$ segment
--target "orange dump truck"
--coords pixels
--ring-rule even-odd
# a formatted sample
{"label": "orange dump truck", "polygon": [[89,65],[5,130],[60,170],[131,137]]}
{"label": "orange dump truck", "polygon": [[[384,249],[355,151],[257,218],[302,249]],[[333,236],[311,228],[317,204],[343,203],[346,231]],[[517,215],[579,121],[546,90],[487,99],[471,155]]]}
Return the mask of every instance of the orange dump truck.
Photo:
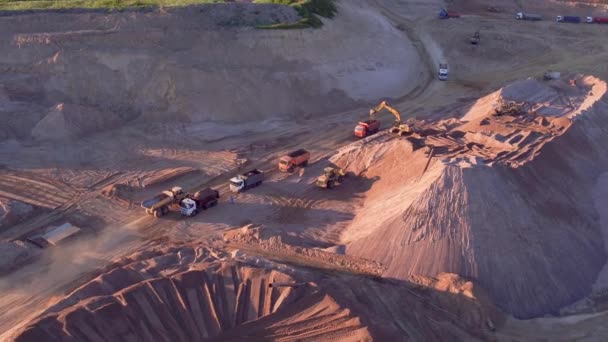
{"label": "orange dump truck", "polygon": [[380,121],[378,120],[373,119],[371,120],[364,121],[358,123],[354,130],[354,134],[356,137],[363,138],[367,137],[378,132],[380,128]]}
{"label": "orange dump truck", "polygon": [[306,167],[310,158],[310,153],[303,149],[299,149],[292,152],[280,158],[278,166],[280,171],[287,172],[293,172],[296,167]]}

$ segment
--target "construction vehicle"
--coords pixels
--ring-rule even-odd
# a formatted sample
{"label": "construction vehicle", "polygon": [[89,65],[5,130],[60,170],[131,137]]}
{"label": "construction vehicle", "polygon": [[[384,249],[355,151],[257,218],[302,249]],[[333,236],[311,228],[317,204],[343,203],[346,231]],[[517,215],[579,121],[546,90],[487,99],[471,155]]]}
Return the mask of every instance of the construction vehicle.
{"label": "construction vehicle", "polygon": [[444,81],[448,79],[448,72],[449,72],[447,64],[441,63],[443,64],[439,64],[438,79]]}
{"label": "construction vehicle", "polygon": [[378,132],[380,128],[380,120],[371,119],[370,120],[359,122],[357,126],[355,127],[354,131],[354,135],[359,138],[364,138]]}
{"label": "construction vehicle", "polygon": [[542,17],[540,15],[527,13],[519,12],[516,15],[516,19],[519,20],[537,21],[541,21],[542,19]]}
{"label": "construction vehicle", "polygon": [[579,23],[581,22],[581,18],[577,16],[557,16],[556,18],[556,22],[573,23]]}
{"label": "construction vehicle", "polygon": [[594,17],[588,16],[590,17],[586,17],[586,22],[590,24],[592,23],[603,24],[607,24],[608,22],[608,17]]}
{"label": "construction vehicle", "polygon": [[499,116],[506,115],[512,116],[516,116],[524,114],[535,114],[538,107],[538,105],[535,109],[534,105],[525,102],[505,101],[502,97],[494,107],[495,115]]}
{"label": "construction vehicle", "polygon": [[382,109],[386,109],[394,115],[396,119],[394,123],[392,128],[390,129],[390,133],[397,134],[402,135],[400,136],[411,134],[412,130],[409,125],[402,123],[400,113],[394,108],[389,105],[386,101],[382,101],[377,107],[370,109],[370,119],[375,121],[375,114],[382,110]]}
{"label": "construction vehicle", "polygon": [[195,192],[193,196],[189,194],[185,196],[185,198],[180,201],[180,211],[182,215],[190,217],[198,214],[201,210],[205,210],[216,205],[217,205],[220,196],[218,191],[210,188],[205,188],[205,189]]}
{"label": "construction vehicle", "polygon": [[295,168],[308,166],[307,165],[310,158],[310,153],[303,149],[298,149],[298,150],[291,152],[284,156],[280,158],[278,165],[279,170],[283,172],[294,172]]}
{"label": "construction vehicle", "polygon": [[160,217],[168,213],[171,205],[178,204],[186,195],[183,191],[181,187],[174,187],[170,190],[164,191],[152,198],[147,200],[142,201],[141,206],[145,209],[147,214],[152,215],[156,217]]}
{"label": "construction vehicle", "polygon": [[470,40],[470,43],[474,45],[478,45],[480,41],[480,36],[479,31],[476,31],[473,35]]}
{"label": "construction vehicle", "polygon": [[442,8],[439,12],[438,14],[438,18],[441,19],[457,18],[460,17],[460,14],[455,12],[448,11],[444,8]]}
{"label": "construction vehicle", "polygon": [[316,186],[323,188],[330,189],[334,187],[337,183],[341,183],[345,177],[345,173],[343,169],[332,167],[325,167],[323,175],[317,177]]}
{"label": "construction vehicle", "polygon": [[245,191],[254,187],[258,186],[262,183],[264,179],[264,174],[262,170],[254,169],[243,174],[237,176],[230,179],[230,190],[236,193]]}

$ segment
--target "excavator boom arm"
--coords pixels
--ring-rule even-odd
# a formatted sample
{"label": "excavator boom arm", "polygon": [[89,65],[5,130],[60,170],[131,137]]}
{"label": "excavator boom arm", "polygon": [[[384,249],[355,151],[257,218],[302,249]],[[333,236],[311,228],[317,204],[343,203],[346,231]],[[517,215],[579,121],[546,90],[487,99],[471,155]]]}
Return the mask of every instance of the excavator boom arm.
{"label": "excavator boom arm", "polygon": [[390,112],[396,117],[396,121],[401,124],[401,116],[399,112],[394,108],[389,105],[386,101],[382,101],[378,106],[370,110],[370,116],[373,118],[375,114],[383,109],[387,109]]}

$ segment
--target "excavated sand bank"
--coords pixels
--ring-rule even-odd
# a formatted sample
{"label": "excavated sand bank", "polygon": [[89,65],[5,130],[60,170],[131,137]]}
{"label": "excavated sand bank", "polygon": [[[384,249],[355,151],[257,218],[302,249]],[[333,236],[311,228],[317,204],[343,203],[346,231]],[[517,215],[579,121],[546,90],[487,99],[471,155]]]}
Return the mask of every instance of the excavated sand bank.
{"label": "excavated sand bank", "polygon": [[333,274],[326,276],[253,257],[247,259],[241,251],[235,259],[223,251],[194,245],[145,250],[119,261],[99,276],[78,288],[31,322],[13,337],[13,341],[45,341],[98,340],[129,341],[136,339],[178,341],[209,340],[213,341],[262,340],[296,341],[354,341],[393,340],[407,338],[418,340],[483,340],[488,338],[489,326],[501,325],[505,317],[487,300],[487,296],[472,283],[454,274],[443,274],[434,279],[418,277],[411,283],[380,281],[358,276]]}
{"label": "excavated sand bank", "polygon": [[[515,83],[498,92],[478,101],[461,121],[450,120],[434,124],[417,123],[423,132],[438,132],[422,138],[435,149],[426,173],[428,157],[416,141],[381,135],[342,150],[331,160],[351,171],[379,179],[368,193],[365,203],[343,236],[349,254],[381,262],[389,268],[384,276],[405,279],[414,274],[433,276],[442,272],[451,272],[475,279],[488,290],[498,306],[518,317],[530,317],[553,312],[588,293],[606,259],[601,227],[592,194],[597,179],[608,167],[606,126],[608,107],[605,97],[606,84],[597,78],[578,78],[578,87],[570,87],[559,82],[546,83],[530,80]],[[492,116],[492,105],[499,97],[538,104],[536,113],[517,116]]]}
{"label": "excavated sand bank", "polygon": [[15,341],[76,340],[97,340],[130,341],[135,337],[152,341],[237,340],[245,338],[258,340],[277,339],[285,341],[306,340],[324,341],[329,340],[354,341],[371,340],[367,331],[358,318],[353,316],[312,283],[296,283],[290,276],[275,270],[251,267],[235,262],[220,262],[215,251],[199,247],[195,248],[173,248],[159,253],[149,252],[134,256],[135,260],[100,276],[81,287],[56,305],[47,310],[47,314],[16,337]]}
{"label": "excavated sand bank", "polygon": [[260,30],[252,28],[255,24],[298,19],[293,8],[273,5],[234,4],[206,5],[157,11],[91,12],[57,12],[0,16],[0,112],[8,121],[0,131],[0,140],[8,138],[68,138],[96,132],[135,119],[164,122],[213,120],[228,122],[250,121],[279,116],[295,117],[341,110],[382,97],[401,97],[416,87],[425,72],[417,52],[404,33],[398,30],[362,0],[340,2],[338,15],[319,29],[289,30]]}

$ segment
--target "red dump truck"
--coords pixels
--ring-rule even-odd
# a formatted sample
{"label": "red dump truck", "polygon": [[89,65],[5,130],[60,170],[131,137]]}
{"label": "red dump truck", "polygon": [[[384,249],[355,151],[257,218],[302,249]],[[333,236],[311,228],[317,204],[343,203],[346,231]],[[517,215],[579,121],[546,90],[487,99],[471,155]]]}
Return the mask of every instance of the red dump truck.
{"label": "red dump truck", "polygon": [[592,24],[590,23],[604,24],[608,24],[608,17],[587,17],[586,20],[586,22]]}
{"label": "red dump truck", "polygon": [[291,152],[284,156],[280,158],[278,165],[279,170],[283,172],[293,172],[295,168],[300,167],[306,167],[310,158],[310,153],[303,149],[298,149],[298,150]]}
{"label": "red dump truck", "polygon": [[364,138],[378,132],[380,128],[380,121],[378,120],[373,119],[371,120],[364,121],[358,123],[354,130],[354,135],[359,138]]}
{"label": "red dump truck", "polygon": [[188,194],[184,199],[180,201],[180,211],[182,215],[189,216],[194,216],[198,214],[201,210],[205,210],[216,205],[217,205],[220,196],[218,191],[210,188],[206,188],[196,192],[192,195]]}

